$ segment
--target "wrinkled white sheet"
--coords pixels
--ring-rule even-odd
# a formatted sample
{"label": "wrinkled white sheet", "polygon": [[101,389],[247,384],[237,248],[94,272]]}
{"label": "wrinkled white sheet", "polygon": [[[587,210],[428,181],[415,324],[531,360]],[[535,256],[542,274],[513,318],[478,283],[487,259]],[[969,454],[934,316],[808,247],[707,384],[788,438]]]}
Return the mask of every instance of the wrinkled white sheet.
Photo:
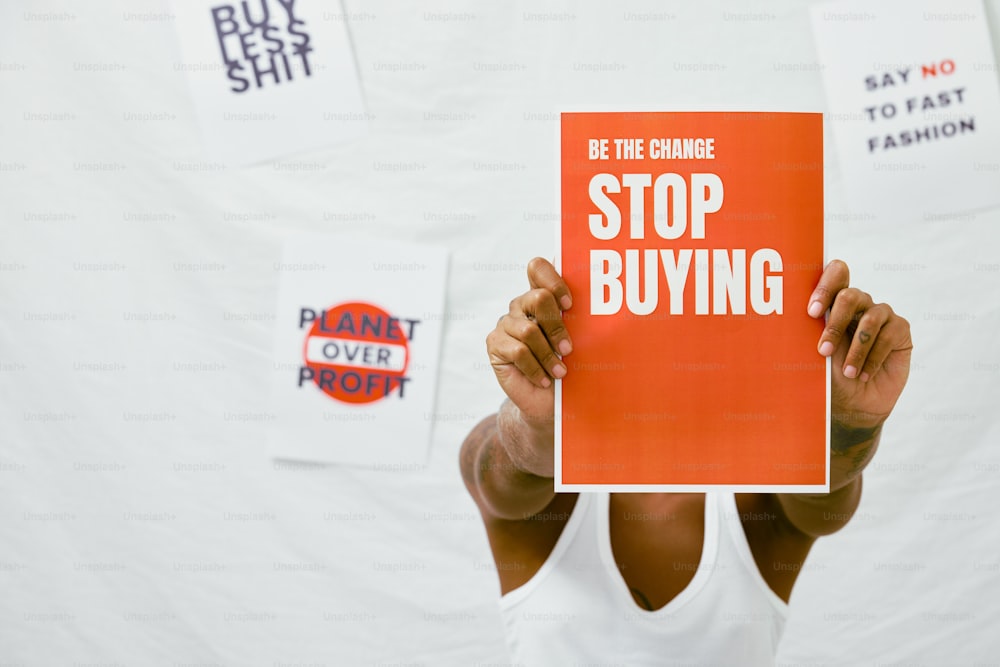
{"label": "wrinkled white sheet", "polygon": [[[0,665],[487,665],[507,662],[495,601],[498,590],[482,528],[458,476],[457,450],[466,432],[501,401],[484,355],[484,338],[512,297],[524,289],[523,266],[534,255],[552,256],[556,217],[555,112],[562,108],[715,108],[823,110],[824,100],[804,2],[606,3],[347,2],[345,8],[371,124],[367,139],[248,169],[213,169],[203,156],[170,20],[126,19],[127,13],[169,13],[159,1],[62,1],[0,6],[0,305]],[[850,262],[855,282],[911,319],[915,343],[914,372],[866,478],[863,508],[848,529],[817,544],[798,580],[779,665],[996,665],[1000,614],[1000,522],[994,504],[1000,491],[1000,395],[998,210],[938,219],[875,219],[847,207],[835,155],[827,156],[828,254]],[[442,243],[452,252],[439,392],[427,468],[382,472],[277,464],[264,456],[262,428],[272,368],[270,323],[249,316],[274,311],[281,240],[287,233],[360,229],[374,236]],[[170,114],[169,121],[127,121],[128,112]],[[120,64],[116,72],[80,64]],[[346,20],[333,2],[329,20]],[[987,7],[997,32],[997,2]]]}

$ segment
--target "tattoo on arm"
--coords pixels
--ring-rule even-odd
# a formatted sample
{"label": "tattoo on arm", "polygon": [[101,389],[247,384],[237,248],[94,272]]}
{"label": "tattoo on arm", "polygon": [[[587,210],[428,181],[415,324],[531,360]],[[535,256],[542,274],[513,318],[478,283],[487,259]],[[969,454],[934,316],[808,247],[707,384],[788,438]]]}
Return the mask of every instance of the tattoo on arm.
{"label": "tattoo on arm", "polygon": [[850,428],[843,426],[838,421],[833,421],[831,427],[831,449],[832,453],[842,455],[846,454],[851,448],[868,441],[874,440],[880,432],[881,425],[873,428]]}
{"label": "tattoo on arm", "polygon": [[630,590],[637,602],[646,610],[653,611],[653,607],[647,597],[637,588],[631,586]]}
{"label": "tattoo on arm", "polygon": [[851,457],[851,466],[847,472],[850,474],[856,473],[862,470],[866,465],[870,453],[875,446],[871,444],[861,449]]}
{"label": "tattoo on arm", "polygon": [[843,473],[848,481],[853,479],[865,468],[874,454],[880,435],[881,425],[871,428],[848,428],[833,420],[831,428],[831,454],[842,461]]}

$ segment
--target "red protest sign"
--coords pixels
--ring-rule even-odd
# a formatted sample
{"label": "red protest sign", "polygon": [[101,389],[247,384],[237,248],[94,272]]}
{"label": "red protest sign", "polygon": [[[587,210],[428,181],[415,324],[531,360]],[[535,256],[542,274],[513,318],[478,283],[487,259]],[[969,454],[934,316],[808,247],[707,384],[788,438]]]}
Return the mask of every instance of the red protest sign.
{"label": "red protest sign", "polygon": [[575,351],[565,359],[570,373],[557,384],[556,484],[558,490],[697,490],[727,487],[745,490],[821,491],[828,485],[828,369],[815,348],[824,324],[807,316],[807,302],[823,268],[823,178],[822,117],[818,113],[564,113],[561,119],[561,225],[558,267],[574,296],[574,308],[564,313]]}

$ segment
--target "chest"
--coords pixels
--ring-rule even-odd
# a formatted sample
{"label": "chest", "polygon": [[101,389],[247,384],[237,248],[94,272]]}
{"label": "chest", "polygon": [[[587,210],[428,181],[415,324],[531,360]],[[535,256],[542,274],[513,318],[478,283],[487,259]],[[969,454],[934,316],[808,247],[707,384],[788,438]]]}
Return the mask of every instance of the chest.
{"label": "chest", "polygon": [[611,494],[608,507],[608,528],[613,559],[636,604],[645,609],[659,609],[667,604],[685,589],[697,573],[702,556],[705,527],[705,496],[701,494],[672,494],[668,496],[652,494]]}

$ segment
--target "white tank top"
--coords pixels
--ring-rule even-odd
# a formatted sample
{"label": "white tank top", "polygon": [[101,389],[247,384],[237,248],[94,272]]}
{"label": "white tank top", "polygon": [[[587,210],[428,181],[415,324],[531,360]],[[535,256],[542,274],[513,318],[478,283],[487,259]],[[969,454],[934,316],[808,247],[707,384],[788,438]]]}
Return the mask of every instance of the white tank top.
{"label": "white tank top", "polygon": [[581,493],[556,545],[538,572],[525,584],[501,597],[500,604],[513,665],[563,667],[590,665],[636,667],[648,665],[686,667],[773,665],[787,615],[787,604],[768,587],[756,565],[747,542],[733,494],[706,494],[702,556],[693,579],[681,593],[660,610],[648,611],[638,606],[614,561],[610,542],[609,499],[608,493]]}

